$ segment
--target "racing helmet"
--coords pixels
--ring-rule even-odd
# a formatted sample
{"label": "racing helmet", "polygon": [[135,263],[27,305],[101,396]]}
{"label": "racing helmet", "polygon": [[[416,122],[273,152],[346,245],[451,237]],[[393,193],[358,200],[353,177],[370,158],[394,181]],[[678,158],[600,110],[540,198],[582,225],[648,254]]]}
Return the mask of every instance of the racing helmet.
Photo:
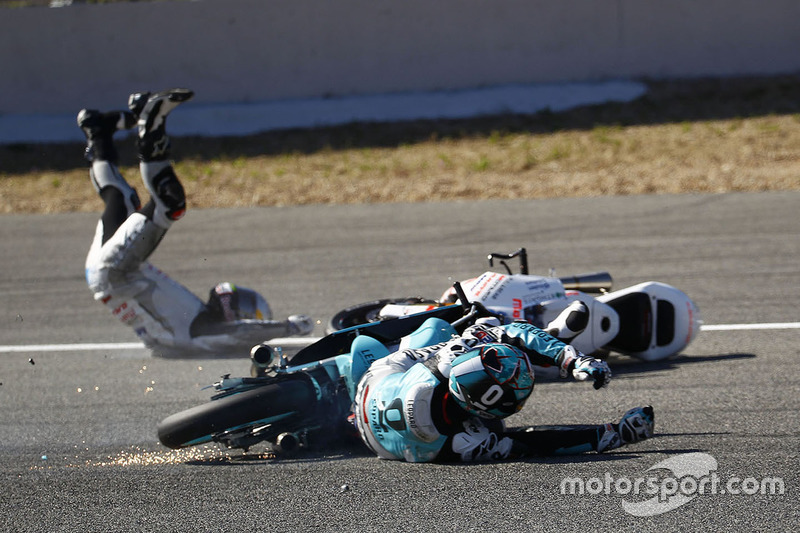
{"label": "racing helmet", "polygon": [[448,387],[457,404],[469,413],[484,418],[504,418],[518,412],[532,392],[534,384],[534,374],[527,354],[516,348],[505,344],[493,343],[474,348],[455,358],[452,363]]}
{"label": "racing helmet", "polygon": [[209,309],[215,312],[226,322],[249,319],[256,320],[272,320],[272,311],[264,297],[254,290],[242,287],[238,287],[231,283],[225,282],[217,285],[211,290],[208,305]]}

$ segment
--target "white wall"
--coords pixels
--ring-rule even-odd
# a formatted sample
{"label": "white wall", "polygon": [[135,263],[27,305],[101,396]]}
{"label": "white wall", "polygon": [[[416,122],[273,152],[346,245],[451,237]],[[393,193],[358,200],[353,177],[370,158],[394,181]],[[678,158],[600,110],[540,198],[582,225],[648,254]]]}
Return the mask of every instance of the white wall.
{"label": "white wall", "polygon": [[201,0],[193,2],[169,2],[78,5],[62,8],[0,9],[0,114],[73,113],[82,107],[118,108],[132,90],[185,86],[195,90],[200,103],[249,103],[298,98],[484,87],[498,85],[636,78],[788,73],[800,70],[800,2],[795,0]]}

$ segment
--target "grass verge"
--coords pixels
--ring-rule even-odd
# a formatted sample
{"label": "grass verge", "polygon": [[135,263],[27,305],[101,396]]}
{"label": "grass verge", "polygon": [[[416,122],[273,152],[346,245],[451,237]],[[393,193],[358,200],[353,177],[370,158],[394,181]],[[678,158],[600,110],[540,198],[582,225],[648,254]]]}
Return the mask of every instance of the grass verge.
{"label": "grass verge", "polygon": [[[419,121],[396,124],[358,124],[314,130],[292,130],[235,138],[174,137],[175,169],[184,183],[191,208],[217,207],[436,201],[506,198],[531,198],[658,193],[800,190],[800,75],[765,78],[713,79],[650,83],[648,94],[630,103],[588,106],[561,113],[542,112],[532,116],[495,116],[467,120]],[[82,144],[21,144],[0,146],[0,213],[46,213],[100,210],[101,203],[88,182]],[[139,182],[133,141],[120,135],[121,171],[133,184]]]}

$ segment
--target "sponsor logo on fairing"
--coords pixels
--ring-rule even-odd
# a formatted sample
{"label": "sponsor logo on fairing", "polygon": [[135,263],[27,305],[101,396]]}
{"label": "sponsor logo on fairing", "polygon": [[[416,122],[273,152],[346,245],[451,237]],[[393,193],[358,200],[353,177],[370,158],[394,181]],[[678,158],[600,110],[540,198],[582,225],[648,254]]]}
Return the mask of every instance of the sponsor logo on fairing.
{"label": "sponsor logo on fairing", "polygon": [[479,277],[471,289],[475,298],[476,296],[479,300],[484,292],[488,293],[501,282],[506,279],[506,276],[495,273],[488,273]]}
{"label": "sponsor logo on fairing", "polygon": [[512,300],[513,304],[513,311],[512,315],[514,320],[518,320],[522,319],[523,313],[523,304],[522,300],[518,298],[515,298]]}
{"label": "sponsor logo on fairing", "polygon": [[529,291],[543,291],[550,288],[550,283],[544,279],[540,281],[534,281],[526,283],[526,289]]}
{"label": "sponsor logo on fairing", "polygon": [[492,292],[491,298],[490,299],[494,301],[498,300],[502,294],[505,290],[507,288],[511,285],[510,283],[511,279],[502,279],[500,283],[495,286]]}

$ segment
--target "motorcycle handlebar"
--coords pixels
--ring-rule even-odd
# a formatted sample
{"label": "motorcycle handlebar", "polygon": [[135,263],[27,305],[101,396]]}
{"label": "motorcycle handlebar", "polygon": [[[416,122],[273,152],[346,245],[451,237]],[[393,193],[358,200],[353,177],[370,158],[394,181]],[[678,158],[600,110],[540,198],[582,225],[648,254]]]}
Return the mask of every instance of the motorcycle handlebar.
{"label": "motorcycle handlebar", "polygon": [[[589,293],[603,293],[611,290],[612,284],[612,280],[611,276],[607,271],[598,272],[561,277],[559,279],[567,290],[578,290]],[[491,253],[487,256],[490,267],[494,266],[494,260],[499,259],[501,263],[505,268],[510,276],[513,272],[507,261],[518,257],[520,265],[520,274],[527,275],[529,274],[527,251],[524,247],[510,253]]]}
{"label": "motorcycle handlebar", "polygon": [[509,254],[497,253],[491,253],[487,256],[490,267],[494,266],[493,259],[501,259],[500,263],[505,267],[509,274],[512,274],[512,270],[505,261],[515,258],[519,258],[520,266],[520,273],[525,275],[529,274],[527,255],[527,252],[525,248],[521,248],[516,251]]}

